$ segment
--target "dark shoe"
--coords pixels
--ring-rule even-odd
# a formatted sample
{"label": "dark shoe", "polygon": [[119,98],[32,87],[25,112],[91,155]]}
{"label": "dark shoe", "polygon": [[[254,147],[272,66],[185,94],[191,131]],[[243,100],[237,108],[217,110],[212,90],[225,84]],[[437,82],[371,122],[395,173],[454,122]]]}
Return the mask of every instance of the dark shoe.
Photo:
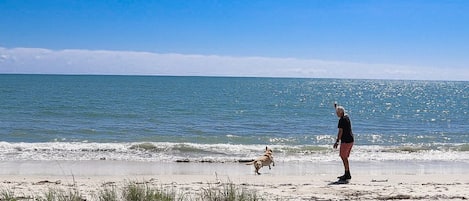
{"label": "dark shoe", "polygon": [[343,181],[346,180],[350,180],[351,178],[350,172],[348,171],[346,171],[344,175],[339,177],[338,176],[339,180]]}
{"label": "dark shoe", "polygon": [[351,178],[351,176],[348,176],[344,175],[340,177],[338,177],[340,181],[344,181],[352,179]]}
{"label": "dark shoe", "polygon": [[347,177],[346,175],[344,179],[346,180],[350,180],[351,178],[350,174],[349,176],[348,174]]}

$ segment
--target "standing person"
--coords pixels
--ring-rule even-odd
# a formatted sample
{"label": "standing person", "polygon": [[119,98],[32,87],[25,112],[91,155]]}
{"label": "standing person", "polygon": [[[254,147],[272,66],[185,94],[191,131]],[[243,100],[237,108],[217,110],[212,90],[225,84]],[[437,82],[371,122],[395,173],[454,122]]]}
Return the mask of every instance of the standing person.
{"label": "standing person", "polygon": [[353,145],[354,143],[354,137],[352,131],[351,122],[349,117],[345,112],[345,108],[336,104],[334,104],[335,110],[336,108],[336,113],[339,118],[337,139],[333,147],[335,150],[339,145],[339,141],[340,143],[340,156],[342,160],[344,166],[345,172],[343,176],[338,177],[340,181],[343,181],[351,179],[351,177],[348,159]]}

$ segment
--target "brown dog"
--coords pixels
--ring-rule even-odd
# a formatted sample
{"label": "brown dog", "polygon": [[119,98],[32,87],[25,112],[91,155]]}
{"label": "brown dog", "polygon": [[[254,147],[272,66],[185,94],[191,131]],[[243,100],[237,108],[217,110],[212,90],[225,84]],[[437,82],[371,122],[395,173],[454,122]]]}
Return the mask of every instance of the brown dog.
{"label": "brown dog", "polygon": [[246,165],[250,165],[253,164],[255,168],[255,173],[259,175],[260,175],[259,170],[264,166],[268,166],[270,170],[271,168],[270,164],[273,164],[271,165],[275,166],[275,162],[274,164],[272,153],[273,154],[272,150],[270,148],[266,147],[266,149],[264,155],[259,157],[253,161],[246,164]]}

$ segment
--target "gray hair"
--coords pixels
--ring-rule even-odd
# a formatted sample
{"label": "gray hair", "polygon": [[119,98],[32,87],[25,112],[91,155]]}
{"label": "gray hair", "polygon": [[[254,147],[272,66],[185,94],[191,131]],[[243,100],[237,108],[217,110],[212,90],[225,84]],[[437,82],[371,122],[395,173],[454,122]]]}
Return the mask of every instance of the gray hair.
{"label": "gray hair", "polygon": [[337,106],[336,109],[336,111],[341,111],[344,115],[345,113],[345,108],[342,106]]}

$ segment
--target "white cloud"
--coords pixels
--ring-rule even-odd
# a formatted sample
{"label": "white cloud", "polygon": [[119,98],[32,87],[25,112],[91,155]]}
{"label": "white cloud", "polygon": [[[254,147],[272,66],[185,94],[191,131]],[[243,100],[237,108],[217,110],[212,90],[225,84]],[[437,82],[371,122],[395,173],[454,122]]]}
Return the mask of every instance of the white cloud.
{"label": "white cloud", "polygon": [[458,80],[469,80],[469,69],[447,69],[429,68],[383,64],[374,64],[303,59],[287,58],[252,57],[237,57],[210,55],[159,54],[159,53],[122,51],[87,50],[54,50],[35,48],[15,48],[9,49],[0,47],[0,73],[39,74],[104,74],[127,75],[177,75],[234,76],[286,77],[336,78],[402,79]]}

